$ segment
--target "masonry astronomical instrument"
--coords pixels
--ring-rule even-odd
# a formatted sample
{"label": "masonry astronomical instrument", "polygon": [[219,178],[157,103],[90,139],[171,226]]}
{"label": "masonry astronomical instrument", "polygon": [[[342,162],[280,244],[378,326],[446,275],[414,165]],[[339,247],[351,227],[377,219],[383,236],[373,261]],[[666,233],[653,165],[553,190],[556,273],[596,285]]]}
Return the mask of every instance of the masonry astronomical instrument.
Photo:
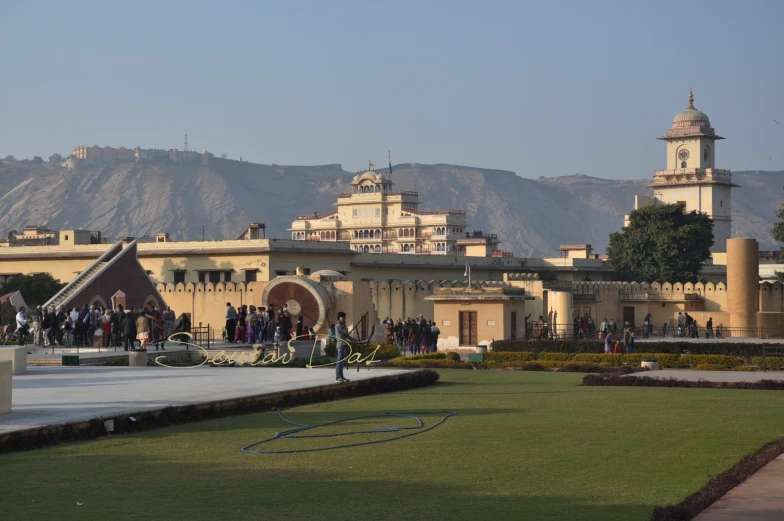
{"label": "masonry astronomical instrument", "polygon": [[325,290],[317,283],[308,278],[292,276],[284,276],[276,278],[267,285],[262,296],[262,305],[266,306],[273,305],[276,311],[286,306],[292,317],[302,316],[304,325],[313,328],[317,333],[327,320],[327,307],[328,297]]}

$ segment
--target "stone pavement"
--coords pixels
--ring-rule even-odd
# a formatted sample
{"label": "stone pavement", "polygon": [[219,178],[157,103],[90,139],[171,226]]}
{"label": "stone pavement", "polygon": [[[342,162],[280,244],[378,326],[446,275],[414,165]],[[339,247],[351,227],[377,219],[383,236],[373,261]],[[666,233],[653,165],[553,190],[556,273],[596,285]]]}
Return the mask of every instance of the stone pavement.
{"label": "stone pavement", "polygon": [[692,521],[781,521],[784,517],[784,454],[765,466],[744,482],[731,490],[725,495],[693,519]]}
{"label": "stone pavement", "polygon": [[682,380],[694,381],[701,380],[716,382],[754,382],[767,379],[772,380],[784,380],[784,371],[769,371],[765,372],[761,371],[752,372],[738,371],[703,371],[683,369],[663,369],[655,371],[648,371],[626,375],[628,377],[676,378]]}
{"label": "stone pavement", "polygon": [[[99,417],[186,404],[191,404],[299,389],[335,383],[334,366],[324,368],[212,367],[185,368],[80,366],[76,367],[28,367],[27,373],[13,377],[12,413],[0,415],[0,434],[39,426],[87,420]],[[358,380],[406,372],[398,369],[345,370],[346,378]]]}

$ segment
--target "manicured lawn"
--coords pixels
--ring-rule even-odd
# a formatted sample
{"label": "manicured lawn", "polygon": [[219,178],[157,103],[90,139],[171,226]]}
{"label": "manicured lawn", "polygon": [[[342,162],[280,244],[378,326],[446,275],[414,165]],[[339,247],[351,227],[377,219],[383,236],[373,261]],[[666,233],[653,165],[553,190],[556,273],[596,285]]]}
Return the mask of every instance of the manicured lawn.
{"label": "manicured lawn", "polygon": [[[239,452],[242,446],[288,428],[273,414],[251,415],[0,456],[0,518],[11,520],[218,520],[431,520],[435,519],[496,520],[648,520],[653,506],[678,502],[747,453],[784,434],[784,392],[694,389],[581,387],[581,374],[444,370],[441,383],[431,388],[295,408],[287,413],[294,422],[309,423],[387,411],[457,410],[458,414],[428,433],[389,443],[333,451],[278,455],[252,455]],[[312,447],[327,443],[323,440],[282,440],[276,448]],[[329,439],[341,442],[379,438],[378,433]],[[406,422],[377,420],[364,426],[411,424]]]}

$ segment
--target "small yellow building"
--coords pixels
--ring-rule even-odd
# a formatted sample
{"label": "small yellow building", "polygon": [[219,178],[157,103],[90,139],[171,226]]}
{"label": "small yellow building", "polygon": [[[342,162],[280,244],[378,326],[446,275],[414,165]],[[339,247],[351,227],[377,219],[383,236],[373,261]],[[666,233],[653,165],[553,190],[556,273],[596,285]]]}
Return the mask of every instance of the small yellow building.
{"label": "small yellow building", "polygon": [[440,330],[438,345],[440,349],[470,348],[480,345],[489,345],[493,340],[510,339],[524,339],[526,327],[526,301],[535,300],[533,296],[527,295],[524,289],[512,287],[506,284],[500,284],[495,286],[442,288],[435,289],[432,295],[424,298],[434,303],[434,322]]}

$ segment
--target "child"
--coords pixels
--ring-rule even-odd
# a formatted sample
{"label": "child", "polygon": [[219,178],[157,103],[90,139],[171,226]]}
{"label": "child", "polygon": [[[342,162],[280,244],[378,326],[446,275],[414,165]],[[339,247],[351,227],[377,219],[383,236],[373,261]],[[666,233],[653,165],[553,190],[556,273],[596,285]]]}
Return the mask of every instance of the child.
{"label": "child", "polygon": [[620,340],[617,340],[614,345],[614,350],[613,352],[617,354],[622,353]]}

